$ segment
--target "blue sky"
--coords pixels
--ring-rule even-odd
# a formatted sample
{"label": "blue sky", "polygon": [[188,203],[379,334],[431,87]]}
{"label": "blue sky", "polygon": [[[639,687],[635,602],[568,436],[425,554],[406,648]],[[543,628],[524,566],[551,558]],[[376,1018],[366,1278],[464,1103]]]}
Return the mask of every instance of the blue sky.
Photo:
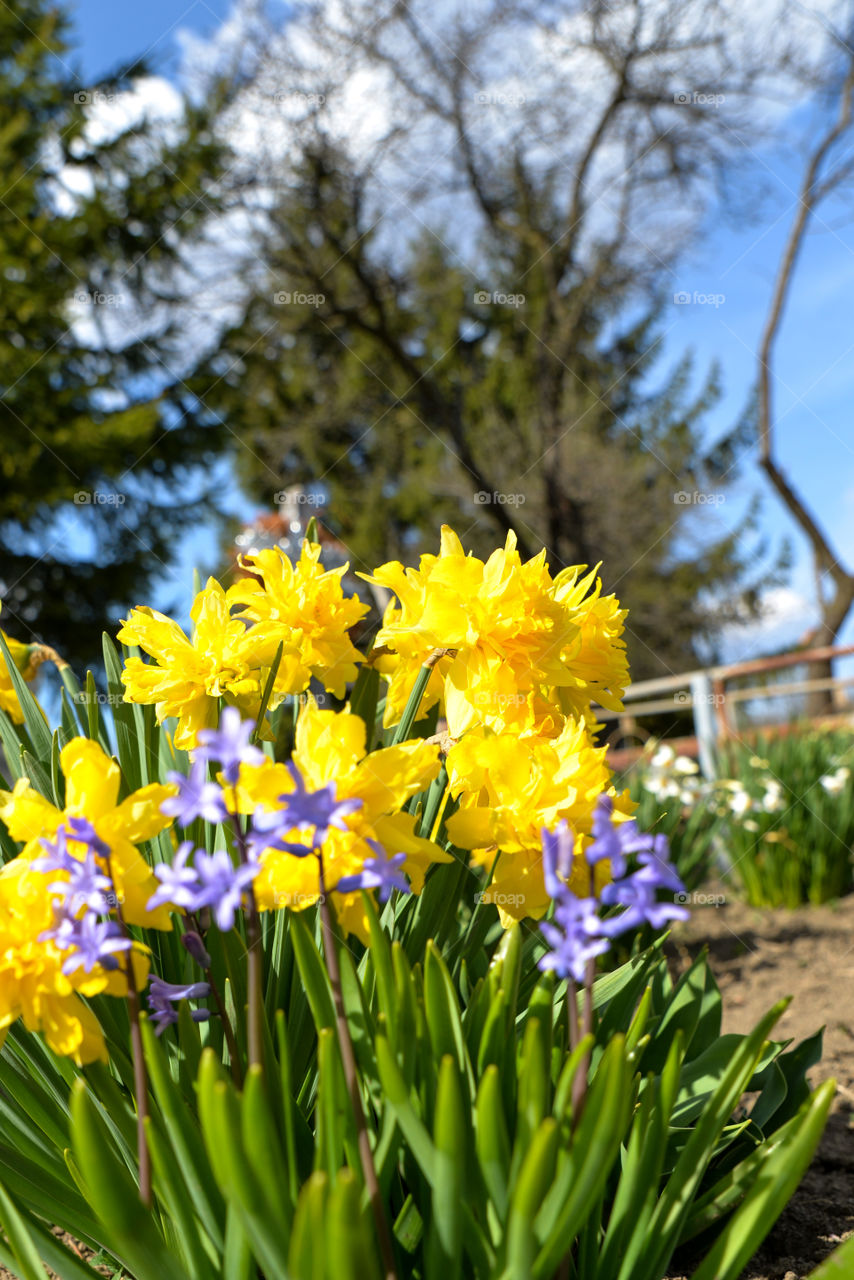
{"label": "blue sky", "polygon": [[74,39],[85,77],[94,79],[109,72],[121,63],[144,57],[153,70],[168,76],[175,72],[181,54],[176,34],[183,29],[204,36],[212,35],[231,9],[231,0],[145,0],[141,4],[121,0],[77,0],[71,10],[74,20]]}
{"label": "blue sky", "polygon": [[[854,213],[840,206],[822,211],[798,266],[793,293],[777,350],[777,458],[820,517],[844,563],[854,567],[854,332],[850,300],[854,283]],[[793,214],[799,172],[760,153],[750,159],[773,189],[770,202],[757,225],[736,230],[729,219],[715,218],[696,250],[673,280],[673,292],[692,300],[673,306],[665,320],[667,360],[675,361],[689,345],[695,351],[698,380],[714,359],[721,365],[725,398],[711,420],[714,428],[723,431],[742,411],[756,374],[756,351],[781,248]],[[154,71],[172,79],[180,63],[180,31],[210,37],[231,8],[230,0],[146,0],[145,4],[116,4],[114,0],[76,0],[75,33],[84,76],[94,78],[123,62],[143,54]],[[751,493],[763,493],[763,528],[773,543],[789,534],[797,557],[789,592],[778,599],[785,618],[761,635],[734,639],[726,648],[730,659],[753,656],[761,648],[797,640],[811,622],[812,575],[805,543],[754,464],[750,464],[725,505],[706,509],[697,517],[715,527],[738,525]],[[854,619],[842,638],[854,642]],[[235,493],[235,507],[247,510]],[[197,550],[187,548],[188,564]]]}

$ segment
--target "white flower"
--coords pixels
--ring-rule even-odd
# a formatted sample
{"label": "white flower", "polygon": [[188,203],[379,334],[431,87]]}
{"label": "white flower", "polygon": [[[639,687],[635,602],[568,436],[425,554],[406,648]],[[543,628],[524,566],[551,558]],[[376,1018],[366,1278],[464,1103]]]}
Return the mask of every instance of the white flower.
{"label": "white flower", "polygon": [[844,766],[840,766],[833,774],[825,775],[819,779],[820,783],[827,793],[832,795],[839,794],[844,788],[850,777],[850,769]]}
{"label": "white flower", "polygon": [[650,763],[652,769],[657,770],[664,770],[672,766],[675,759],[675,753],[671,747],[664,745],[659,747],[652,757]]}
{"label": "white flower", "polygon": [[735,816],[740,816],[750,811],[753,806],[753,801],[749,794],[742,788],[738,787],[732,791],[729,801],[730,810]]}
{"label": "white flower", "polygon": [[675,759],[673,766],[674,772],[684,775],[690,775],[697,774],[699,770],[697,763],[689,757],[685,756],[680,756]]}
{"label": "white flower", "polygon": [[766,790],[761,802],[761,807],[767,812],[776,812],[782,810],[785,806],[785,798],[781,784],[775,780],[771,780],[766,785]]}

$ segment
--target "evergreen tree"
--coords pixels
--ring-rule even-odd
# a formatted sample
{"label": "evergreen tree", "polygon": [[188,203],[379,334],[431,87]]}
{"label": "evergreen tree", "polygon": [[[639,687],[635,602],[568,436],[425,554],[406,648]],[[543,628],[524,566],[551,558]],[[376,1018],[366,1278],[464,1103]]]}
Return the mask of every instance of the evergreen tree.
{"label": "evergreen tree", "polygon": [[211,130],[218,103],[199,109],[187,105],[176,119],[109,125],[122,112],[141,69],[84,88],[70,67],[65,17],[46,0],[11,0],[0,7],[0,435],[0,585],[4,625],[22,640],[42,639],[69,657],[91,658],[92,635],[102,626],[113,630],[121,607],[144,596],[149,579],[169,564],[179,532],[196,518],[204,496],[201,468],[220,452],[229,433],[185,386],[192,346],[186,342],[189,320],[180,302],[192,288],[193,255],[203,262],[205,236],[222,208],[223,149]]}

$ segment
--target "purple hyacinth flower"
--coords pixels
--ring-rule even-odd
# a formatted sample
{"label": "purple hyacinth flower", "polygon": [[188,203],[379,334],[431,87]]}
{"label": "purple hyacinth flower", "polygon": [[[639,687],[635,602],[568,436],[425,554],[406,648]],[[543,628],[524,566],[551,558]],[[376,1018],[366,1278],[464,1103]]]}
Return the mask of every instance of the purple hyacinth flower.
{"label": "purple hyacinth flower", "polygon": [[210,907],[220,930],[227,931],[234,927],[235,914],[240,907],[245,889],[261,870],[259,862],[253,860],[235,867],[228,853],[223,849],[209,855],[197,850],[195,858],[195,867],[198,877],[198,889],[193,898],[191,910],[196,911],[203,907]]}
{"label": "purple hyacinth flower", "polygon": [[199,878],[195,869],[187,866],[188,859],[195,850],[192,841],[184,841],[179,845],[172,864],[166,863],[157,864],[154,869],[154,874],[160,883],[159,887],[147,902],[147,910],[152,911],[159,907],[167,904],[191,911],[196,909],[194,904],[199,885]]}
{"label": "purple hyacinth flower", "polygon": [[358,890],[378,889],[379,902],[383,903],[387,901],[393,888],[405,893],[411,892],[409,884],[399,869],[406,857],[405,853],[398,853],[389,859],[384,848],[376,841],[368,838],[367,842],[375,852],[375,856],[366,858],[360,872],[341,878],[334,887],[336,891],[342,893],[352,892]]}
{"label": "purple hyacinth flower", "polygon": [[227,782],[233,786],[237,784],[241,764],[256,765],[264,763],[265,755],[249,741],[255,730],[255,723],[250,720],[244,721],[236,707],[227,707],[223,710],[218,729],[206,729],[199,732],[196,759],[207,762],[218,762]]}
{"label": "purple hyacinth flower", "polygon": [[567,882],[571,874],[575,842],[573,833],[565,820],[561,820],[553,832],[542,828],[543,869],[546,891],[552,899],[559,899],[565,890]]}
{"label": "purple hyacinth flower", "polygon": [[363,801],[357,798],[348,798],[340,801],[336,800],[336,786],[333,781],[314,791],[309,791],[296,764],[290,760],[287,767],[295,783],[296,790],[278,797],[286,805],[288,826],[302,830],[314,829],[313,846],[318,848],[327,837],[330,828],[346,831],[348,827],[346,820],[347,816],[361,809]]}
{"label": "purple hyacinth flower", "polygon": [[[316,790],[309,791],[297,766],[291,761],[286,765],[295,783],[295,790],[278,797],[283,809],[272,811],[259,811],[253,817],[247,837],[249,847],[256,857],[266,848],[290,853],[296,856],[304,856],[319,849],[327,838],[330,829],[348,830],[347,817],[362,808],[363,800],[356,798],[336,799],[335,783],[331,782]],[[306,833],[307,843],[289,840],[285,837],[294,830]]]}
{"label": "purple hyacinth flower", "polygon": [[669,842],[666,835],[659,834],[655,836],[647,836],[645,845],[637,849],[637,859],[642,868],[636,873],[654,888],[677,893],[685,893],[685,887],[674,864],[669,859]]}
{"label": "purple hyacinth flower", "polygon": [[67,935],[75,949],[62,966],[62,972],[67,975],[82,966],[87,974],[98,964],[107,969],[115,969],[118,964],[116,957],[118,953],[129,951],[132,945],[131,940],[123,935],[117,923],[110,921],[99,921],[94,912],[87,912],[80,920],[75,922],[76,929]]}
{"label": "purple hyacinth flower", "polygon": [[186,999],[195,999],[207,997],[211,992],[211,987],[209,983],[204,981],[182,984],[176,984],[170,983],[153,974],[150,979],[149,996],[158,999],[167,999],[171,1001],[178,1001]]}
{"label": "purple hyacinth flower", "polygon": [[250,856],[257,859],[265,849],[271,849],[303,857],[313,852],[313,845],[285,839],[286,835],[293,830],[293,824],[287,809],[268,811],[257,810],[252,816],[246,839]]}
{"label": "purple hyacinth flower", "polygon": [[616,878],[625,874],[626,866],[625,850],[620,828],[615,826],[612,820],[613,814],[613,798],[604,793],[598,797],[594,809],[592,825],[593,842],[585,849],[585,857],[589,865],[593,866],[606,859],[610,862],[612,875]]}
{"label": "purple hyacinth flower", "polygon": [[196,931],[189,931],[181,935],[181,942],[188,954],[204,969],[210,969],[212,961],[210,955],[206,949],[202,938]]}
{"label": "purple hyacinth flower", "polygon": [[601,923],[597,914],[598,903],[595,898],[577,898],[568,890],[564,890],[555,911],[554,922],[541,922],[540,930],[551,949],[537,962],[542,971],[552,970],[561,978],[570,978],[579,983],[584,981],[588,961],[608,951],[610,943],[605,938],[598,936]]}
{"label": "purple hyacinth flower", "polygon": [[178,795],[168,797],[160,804],[161,812],[168,816],[175,817],[181,825],[185,827],[197,818],[216,824],[226,820],[228,814],[220,786],[207,778],[207,766],[205,760],[197,759],[193,763],[187,776],[174,771],[167,773],[167,780],[179,787]]}
{"label": "purple hyacinth flower", "polygon": [[83,908],[101,915],[107,914],[116,901],[111,879],[101,872],[90,849],[83,860],[77,861],[68,881],[53,882],[48,886],[50,891],[63,900],[69,913],[76,914]]}
{"label": "purple hyacinth flower", "polygon": [[54,903],[54,923],[51,928],[42,932],[38,937],[38,941],[52,941],[59,950],[67,950],[76,945],[75,941],[77,933],[78,921],[63,911],[59,904]]}
{"label": "purple hyacinth flower", "polygon": [[90,821],[81,817],[71,817],[66,820],[70,838],[85,844],[95,855],[103,859],[109,859],[111,852],[110,846],[99,837],[94,827]]}
{"label": "purple hyacinth flower", "polygon": [[[203,998],[209,995],[211,991],[210,984],[204,982],[185,984],[172,984],[152,975],[148,996],[151,1022],[155,1025],[155,1034],[160,1035],[166,1027],[177,1022],[179,1015],[174,1003],[185,999],[189,1000]],[[206,1009],[191,1010],[191,1018],[197,1022],[207,1021],[210,1017],[210,1011]]]}
{"label": "purple hyacinth flower", "polygon": [[602,902],[607,905],[620,905],[626,908],[623,913],[600,922],[601,932],[610,938],[648,924],[657,930],[671,920],[687,920],[690,914],[683,906],[670,902],[658,902],[656,892],[661,885],[655,873],[649,874],[651,868],[645,867],[623,880],[606,885],[602,892]]}
{"label": "purple hyacinth flower", "polygon": [[71,873],[78,861],[69,851],[67,847],[67,833],[65,827],[59,827],[52,839],[44,837],[40,838],[40,843],[46,851],[45,855],[35,860],[32,865],[34,870],[41,872],[62,871]]}

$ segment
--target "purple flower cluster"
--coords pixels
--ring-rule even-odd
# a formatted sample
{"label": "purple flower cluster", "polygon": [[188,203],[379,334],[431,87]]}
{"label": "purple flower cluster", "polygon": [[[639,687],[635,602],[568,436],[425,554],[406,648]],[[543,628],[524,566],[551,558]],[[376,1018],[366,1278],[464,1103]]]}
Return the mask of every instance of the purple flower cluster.
{"label": "purple flower cluster", "polygon": [[[108,858],[110,850],[85,819],[71,818],[57,831],[53,840],[41,839],[46,855],[34,861],[33,866],[36,871],[65,873],[69,878],[51,882],[47,887],[53,896],[55,919],[53,927],[40,935],[40,939],[52,941],[62,951],[72,952],[62,964],[62,972],[67,975],[82,967],[88,974],[98,965],[106,969],[117,969],[119,954],[130,950],[132,945],[116,921],[108,918],[118,901],[110,877],[104,873],[97,859]],[[83,858],[75,857],[68,848],[69,839],[87,846]]]}
{"label": "purple flower cluster", "polygon": [[[584,854],[591,871],[602,860],[609,860],[613,881],[604,887],[599,898],[592,895],[581,899],[570,890],[567,883],[572,867],[575,837],[564,820],[553,832],[543,830],[543,861],[546,890],[555,903],[554,919],[539,926],[550,949],[538,962],[541,970],[554,970],[557,976],[583,982],[588,961],[608,951],[611,939],[649,924],[658,929],[670,920],[688,919],[689,911],[671,901],[659,901],[657,892],[684,893],[684,887],[670,859],[666,836],[651,836],[640,832],[634,820],[614,825],[612,797],[602,794],[596,804],[593,821],[593,839]],[[602,920],[598,912],[601,905],[623,907],[620,913]],[[628,856],[634,856],[640,866],[632,872],[628,872]]]}
{"label": "purple flower cluster", "polygon": [[389,859],[383,847],[376,841],[368,838],[367,842],[374,851],[374,856],[367,857],[360,872],[340,879],[335,886],[336,891],[343,893],[377,888],[380,903],[386,902],[393,888],[405,893],[411,892],[409,885],[399,868],[407,856],[402,851]]}
{"label": "purple flower cluster", "polygon": [[161,885],[147,903],[149,911],[168,903],[192,913],[210,907],[218,926],[223,932],[234,928],[235,915],[242,903],[244,891],[261,870],[260,865],[254,858],[235,866],[227,850],[219,850],[209,855],[200,849],[196,849],[191,841],[184,841],[178,848],[173,863],[159,863],[153,871]]}
{"label": "purple flower cluster", "polygon": [[[252,743],[253,722],[241,720],[239,712],[231,706],[223,711],[218,730],[202,730],[189,774],[169,773],[168,778],[179,790],[161,804],[162,811],[185,827],[199,818],[215,825],[230,823],[241,858],[237,866],[225,849],[209,855],[186,840],[179,847],[172,863],[158,863],[154,872],[161,885],[148,902],[149,910],[168,903],[191,913],[209,907],[220,929],[231,929],[245,892],[260,870],[260,854],[269,849],[301,857],[319,853],[331,830],[347,831],[349,817],[363,806],[358,798],[337,799],[335,782],[310,791],[294,761],[287,764],[295,789],[279,796],[280,809],[254,812],[245,831],[241,830],[239,817],[229,808],[223,788],[209,777],[209,767],[218,767],[230,788],[237,785],[241,764],[258,765],[266,758]],[[343,893],[376,888],[383,903],[394,888],[409,893],[409,885],[399,869],[406,856],[400,852],[389,858],[377,841],[367,841],[375,853],[366,859],[361,872],[341,879],[333,888]]]}

